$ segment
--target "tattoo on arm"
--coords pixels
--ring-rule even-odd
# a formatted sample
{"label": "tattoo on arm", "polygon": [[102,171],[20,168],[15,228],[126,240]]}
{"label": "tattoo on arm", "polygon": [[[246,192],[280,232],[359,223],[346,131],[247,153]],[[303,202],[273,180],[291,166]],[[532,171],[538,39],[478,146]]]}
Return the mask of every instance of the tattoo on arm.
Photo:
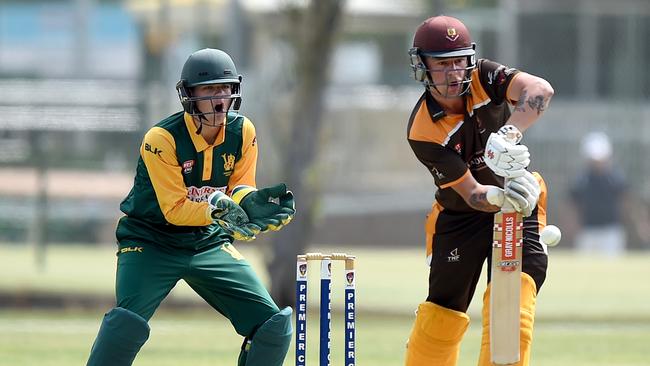
{"label": "tattoo on arm", "polygon": [[525,102],[527,95],[526,91],[522,91],[522,93],[519,98],[516,105],[515,104],[514,110],[520,112],[525,112]]}
{"label": "tattoo on arm", "polygon": [[544,97],[540,95],[538,95],[528,99],[528,105],[534,110],[536,110],[538,115],[540,115],[546,108],[548,101],[547,99],[544,99]]}
{"label": "tattoo on arm", "polygon": [[469,198],[468,202],[467,202],[469,206],[476,210],[486,212],[495,212],[499,210],[499,208],[490,204],[487,200],[487,195],[485,191],[481,193],[472,193]]}

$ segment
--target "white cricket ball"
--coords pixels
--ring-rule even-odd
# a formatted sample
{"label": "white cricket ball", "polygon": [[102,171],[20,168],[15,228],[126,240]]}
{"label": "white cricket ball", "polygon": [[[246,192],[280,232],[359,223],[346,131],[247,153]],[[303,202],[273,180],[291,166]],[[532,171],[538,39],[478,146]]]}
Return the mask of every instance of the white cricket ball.
{"label": "white cricket ball", "polygon": [[561,231],[557,226],[553,225],[548,225],[540,232],[540,238],[542,242],[548,246],[556,246],[560,242],[561,238]]}

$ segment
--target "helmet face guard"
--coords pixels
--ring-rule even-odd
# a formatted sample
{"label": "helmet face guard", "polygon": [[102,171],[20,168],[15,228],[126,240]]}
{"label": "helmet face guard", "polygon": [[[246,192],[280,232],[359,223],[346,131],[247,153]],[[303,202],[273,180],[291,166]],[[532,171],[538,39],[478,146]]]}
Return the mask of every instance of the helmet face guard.
{"label": "helmet face guard", "polygon": [[[411,78],[422,83],[424,87],[430,90],[434,89],[437,93],[445,97],[456,97],[464,95],[469,91],[472,80],[472,72],[476,66],[475,50],[475,44],[472,43],[472,48],[448,52],[424,52],[416,47],[409,49],[409,56],[411,71]],[[428,69],[422,57],[428,57],[440,59],[461,57],[465,56],[467,60],[467,66],[459,69]],[[435,83],[431,75],[432,72],[445,72],[445,82],[439,83]],[[459,72],[464,69],[465,73],[464,78],[460,82],[453,80],[450,74]],[[449,93],[449,86],[461,84],[460,92],[452,94]],[[441,93],[439,87],[446,86],[445,93]]]}
{"label": "helmet face guard", "polygon": [[[409,57],[412,77],[423,84],[430,92],[434,90],[439,94],[445,97],[457,97],[463,95],[469,91],[472,79],[472,71],[476,66],[475,51],[476,45],[472,41],[468,30],[460,20],[447,16],[436,16],[425,20],[418,28],[414,37],[413,46],[409,51]],[[463,68],[430,70],[424,61],[424,57],[439,59],[466,57],[467,61],[465,68],[465,74],[462,81],[455,80],[450,73],[459,73]],[[434,83],[431,72],[445,72],[445,79],[444,83]],[[459,93],[449,94],[449,87],[461,84]],[[440,86],[447,86],[445,93],[440,92]]]}
{"label": "helmet face guard", "polygon": [[[186,80],[181,80],[177,83],[176,88],[180,102],[183,107],[184,111],[194,117],[198,117],[203,125],[204,124],[215,127],[219,126],[219,125],[207,123],[209,119],[205,117],[220,113],[226,113],[230,111],[238,112],[241,104],[241,95],[240,90],[241,86],[239,82],[230,84],[231,88],[231,94],[211,96],[199,97],[193,96],[192,87],[186,87]],[[211,112],[201,112],[198,108],[196,103],[200,101],[210,101],[211,105]],[[231,101],[225,109],[222,108],[226,103],[226,99]],[[217,106],[221,105],[221,111]],[[225,84],[223,83],[214,83],[217,84]]]}
{"label": "helmet face guard", "polygon": [[[202,124],[213,126],[217,125],[207,123],[206,115],[212,115],[220,113],[226,113],[230,110],[238,112],[241,105],[241,88],[242,76],[237,74],[235,64],[229,55],[221,50],[207,48],[192,53],[188,58],[183,67],[180,80],[175,84],[178,96],[184,111],[194,117],[198,117]],[[231,93],[227,95],[220,95],[197,97],[193,95],[194,88],[200,85],[225,84],[230,85]],[[200,112],[196,102],[210,100],[212,108],[210,112]],[[226,99],[231,100],[227,108],[223,109]]]}

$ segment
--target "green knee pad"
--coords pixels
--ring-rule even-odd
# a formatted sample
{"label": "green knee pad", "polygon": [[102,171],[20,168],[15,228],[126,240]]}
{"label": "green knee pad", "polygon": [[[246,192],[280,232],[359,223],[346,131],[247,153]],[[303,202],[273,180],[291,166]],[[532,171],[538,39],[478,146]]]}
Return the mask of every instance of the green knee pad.
{"label": "green knee pad", "polygon": [[145,319],[138,315],[130,311],[123,308],[117,307],[106,313],[88,359],[87,366],[130,366],[135,358],[138,352],[149,336],[150,328]]}
{"label": "green knee pad", "polygon": [[252,338],[246,340],[239,357],[238,366],[281,366],[284,360],[290,344],[292,332],[291,320],[292,308],[286,307],[270,318],[258,328]]}

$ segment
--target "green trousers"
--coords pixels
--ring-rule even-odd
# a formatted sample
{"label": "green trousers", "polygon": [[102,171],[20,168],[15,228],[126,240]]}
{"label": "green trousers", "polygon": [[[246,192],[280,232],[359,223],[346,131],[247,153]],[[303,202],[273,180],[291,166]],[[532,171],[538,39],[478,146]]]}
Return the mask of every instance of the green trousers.
{"label": "green trousers", "polygon": [[225,244],[198,252],[171,248],[149,244],[129,243],[120,243],[118,254],[116,281],[116,292],[117,306],[136,313],[148,321],[163,300],[169,293],[179,280],[183,280],[211,306],[230,320],[238,334],[248,337],[258,326],[280,311],[249,264],[232,244]]}

